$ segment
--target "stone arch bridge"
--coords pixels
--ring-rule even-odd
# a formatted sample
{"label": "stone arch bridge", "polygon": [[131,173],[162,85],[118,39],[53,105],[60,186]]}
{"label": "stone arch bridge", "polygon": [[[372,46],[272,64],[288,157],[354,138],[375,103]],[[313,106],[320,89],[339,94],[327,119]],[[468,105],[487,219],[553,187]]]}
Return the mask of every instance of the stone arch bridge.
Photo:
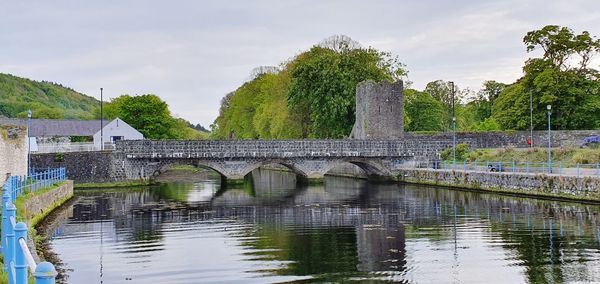
{"label": "stone arch bridge", "polygon": [[114,155],[114,171],[116,179],[150,178],[175,165],[190,165],[207,167],[219,172],[225,179],[241,179],[252,170],[267,164],[280,164],[290,169],[301,177],[310,178],[321,178],[334,167],[343,163],[349,163],[359,166],[371,179],[384,179],[393,177],[396,170],[404,163],[417,157],[430,157],[448,146],[448,141],[427,142],[410,139],[408,140],[247,140],[207,141],[164,141],[138,140],[118,141]]}

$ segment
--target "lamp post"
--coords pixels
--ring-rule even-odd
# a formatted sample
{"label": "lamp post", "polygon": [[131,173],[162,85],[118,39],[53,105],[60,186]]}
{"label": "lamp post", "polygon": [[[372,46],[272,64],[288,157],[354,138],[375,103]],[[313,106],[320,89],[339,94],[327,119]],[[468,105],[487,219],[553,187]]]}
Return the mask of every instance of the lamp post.
{"label": "lamp post", "polygon": [[550,122],[551,116],[551,105],[547,105],[548,125],[548,174],[550,174],[552,173],[552,169],[551,164],[552,163],[551,158],[551,126]]}
{"label": "lamp post", "polygon": [[101,145],[100,150],[103,150],[103,88],[100,88],[101,94],[101,100],[100,111],[101,116],[100,121],[101,121],[100,130],[101,137],[100,142]]}
{"label": "lamp post", "polygon": [[30,155],[31,149],[31,140],[30,135],[31,123],[32,113],[31,109],[29,109],[27,114],[28,116],[28,126],[27,130],[28,148],[28,157],[27,172],[27,176],[30,176],[31,174],[31,153]]}
{"label": "lamp post", "polygon": [[452,118],[453,126],[453,168],[456,169],[456,117],[454,117]]}
{"label": "lamp post", "polygon": [[530,147],[532,148],[534,147],[533,130],[533,120],[532,116],[533,112],[532,103],[532,91],[530,91],[530,136],[531,142]]}
{"label": "lamp post", "polygon": [[452,103],[452,115],[453,135],[453,169],[456,169],[456,122],[455,111],[454,82],[449,82],[450,86],[451,95]]}

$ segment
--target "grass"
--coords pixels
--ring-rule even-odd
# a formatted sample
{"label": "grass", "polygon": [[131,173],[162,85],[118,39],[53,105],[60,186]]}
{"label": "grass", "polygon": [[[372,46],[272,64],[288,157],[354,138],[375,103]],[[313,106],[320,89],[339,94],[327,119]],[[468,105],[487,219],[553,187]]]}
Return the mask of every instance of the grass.
{"label": "grass", "polygon": [[147,180],[140,179],[137,179],[133,180],[129,180],[116,182],[94,183],[80,183],[74,184],[74,189],[93,189],[105,188],[128,187],[148,186],[151,183]]}
{"label": "grass", "polygon": [[[527,162],[534,163],[544,163],[548,161],[548,154],[546,148],[517,148],[505,147],[507,148],[485,149],[478,149],[469,151],[459,157],[457,152],[457,158],[471,162],[496,162],[500,161],[505,162],[513,162],[523,163]],[[600,147],[597,146],[592,148],[553,148],[551,151],[553,163],[562,163],[563,167],[574,167],[578,164],[593,164],[600,163]]]}
{"label": "grass", "polygon": [[170,168],[169,170],[186,171],[190,172],[197,173],[201,171],[202,170],[198,168],[191,165],[178,165]]}

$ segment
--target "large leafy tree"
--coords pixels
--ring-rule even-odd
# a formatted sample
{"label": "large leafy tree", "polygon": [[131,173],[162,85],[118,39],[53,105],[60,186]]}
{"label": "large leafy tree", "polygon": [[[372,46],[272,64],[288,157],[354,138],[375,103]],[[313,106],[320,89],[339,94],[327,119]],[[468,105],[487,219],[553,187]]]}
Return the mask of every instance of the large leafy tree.
{"label": "large leafy tree", "polygon": [[443,123],[445,130],[449,130],[452,126],[453,108],[454,103],[454,112],[456,116],[456,110],[460,103],[463,98],[465,98],[470,91],[468,89],[462,90],[459,89],[458,86],[449,81],[435,80],[427,84],[424,91],[430,95],[433,98],[442,104],[445,113]]}
{"label": "large leafy tree", "polygon": [[445,128],[445,118],[446,114],[444,106],[440,101],[435,99],[428,92],[421,92],[411,89],[406,89],[404,96],[404,106],[405,112],[410,119],[408,123],[405,124],[405,130],[410,131],[443,131]]}
{"label": "large leafy tree", "polygon": [[529,52],[539,48],[543,50],[543,58],[534,58],[527,60],[523,68],[525,75],[514,84],[506,88],[493,104],[492,110],[494,119],[505,129],[526,129],[529,125],[529,95],[533,97],[533,118],[534,128],[544,128],[546,124],[546,105],[552,105],[552,127],[556,129],[587,129],[600,128],[600,78],[598,70],[589,67],[589,60],[600,51],[600,41],[591,36],[585,31],[580,34],[576,34],[569,28],[551,25],[527,33],[523,40]]}
{"label": "large leafy tree", "polygon": [[287,105],[287,92],[289,84],[289,77],[286,71],[274,73],[272,68],[262,68],[253,70],[253,79],[227,95],[222,99],[220,113],[212,126],[213,130],[212,134],[214,138],[225,139],[250,139],[254,138],[273,139],[295,138],[300,136],[300,123],[289,113]]}
{"label": "large leafy tree", "polygon": [[222,101],[219,115],[212,126],[212,137],[223,139],[227,138],[248,139],[257,138],[268,139],[305,138],[341,138],[349,135],[355,119],[355,88],[359,82],[370,79],[378,81],[385,80],[396,80],[405,75],[404,66],[395,58],[386,53],[369,48],[361,48],[358,43],[345,36],[333,36],[284,63],[279,68],[271,67],[259,67],[252,71],[251,80],[225,97]]}
{"label": "large leafy tree", "polygon": [[142,133],[146,139],[168,139],[189,138],[191,137],[182,137],[184,132],[177,127],[183,128],[187,126],[172,117],[167,104],[157,96],[152,94],[134,96],[124,95],[116,98],[106,105],[105,117],[110,119],[118,117],[122,119]]}
{"label": "large leafy tree", "polygon": [[296,58],[290,65],[290,72],[291,82],[288,95],[289,106],[294,113],[302,114],[303,132],[303,137],[337,138],[346,137],[350,134],[355,118],[355,97],[356,85],[360,82],[367,80],[396,80],[405,74],[403,67],[395,58],[374,49],[352,48],[354,44],[343,44],[338,41],[335,45],[336,49],[316,46]]}

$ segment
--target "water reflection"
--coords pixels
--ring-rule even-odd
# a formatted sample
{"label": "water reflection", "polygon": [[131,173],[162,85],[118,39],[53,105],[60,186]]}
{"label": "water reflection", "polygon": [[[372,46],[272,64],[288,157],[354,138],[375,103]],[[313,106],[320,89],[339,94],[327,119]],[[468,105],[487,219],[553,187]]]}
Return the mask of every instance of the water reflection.
{"label": "water reflection", "polygon": [[450,282],[547,283],[600,281],[598,208],[594,206],[442,189],[429,187],[371,184],[363,180],[328,177],[324,185],[297,187],[292,175],[286,173],[260,170],[253,173],[251,184],[221,191],[217,178],[194,184],[171,184],[131,192],[77,193],[77,201],[63,212],[64,218],[58,218],[52,241],[53,249],[70,269],[68,282],[73,283],[93,282],[120,283],[129,279],[154,283],[239,282],[282,282],[291,281],[314,282],[369,281],[425,282],[446,283]]}

